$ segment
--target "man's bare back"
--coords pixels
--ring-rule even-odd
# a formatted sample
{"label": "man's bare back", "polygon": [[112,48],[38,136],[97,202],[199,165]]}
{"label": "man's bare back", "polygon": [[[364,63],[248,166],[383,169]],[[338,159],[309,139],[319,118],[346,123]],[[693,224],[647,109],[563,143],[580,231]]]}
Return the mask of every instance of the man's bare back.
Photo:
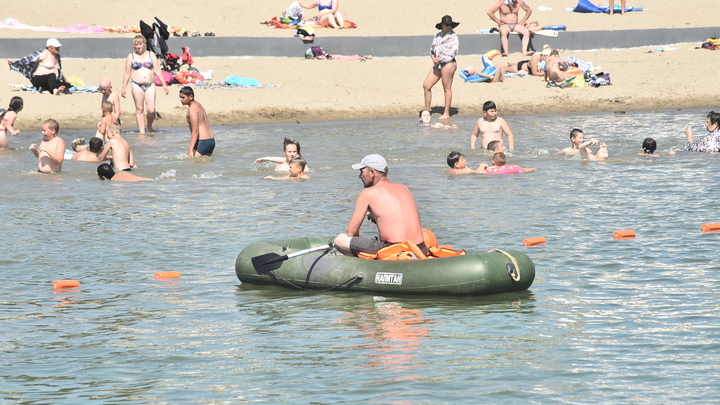
{"label": "man's bare back", "polygon": [[[418,245],[421,249],[426,250],[419,212],[413,196],[409,189],[404,185],[390,182],[387,178],[388,165],[384,158],[376,154],[365,156],[361,162],[352,166],[356,170],[360,170],[359,177],[363,183],[364,189],[359,195],[352,215],[345,232],[338,235],[334,241],[336,248],[344,254],[349,255],[356,255],[360,252],[374,253],[387,244],[409,241]],[[380,242],[361,237],[360,228],[366,217],[377,225]]]}
{"label": "man's bare back", "polygon": [[99,163],[100,161],[97,156],[97,154],[95,154],[89,151],[85,150],[83,151],[79,151],[74,154],[71,159],[80,161],[87,162]]}
{"label": "man's bare back", "polygon": [[380,240],[393,243],[409,240],[417,244],[424,241],[419,213],[413,195],[407,187],[401,184],[391,182],[386,179],[367,189],[363,189],[357,201],[366,201],[370,218],[377,226]]}

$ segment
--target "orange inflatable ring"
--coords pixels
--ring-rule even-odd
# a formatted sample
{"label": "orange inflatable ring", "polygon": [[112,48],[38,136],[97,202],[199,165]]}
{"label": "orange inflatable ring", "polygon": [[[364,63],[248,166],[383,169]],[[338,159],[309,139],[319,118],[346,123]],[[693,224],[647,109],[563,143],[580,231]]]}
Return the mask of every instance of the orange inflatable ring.
{"label": "orange inflatable ring", "polygon": [[178,83],[183,84],[197,84],[204,81],[203,77],[200,73],[196,72],[186,71],[180,71],[175,75],[175,79]]}

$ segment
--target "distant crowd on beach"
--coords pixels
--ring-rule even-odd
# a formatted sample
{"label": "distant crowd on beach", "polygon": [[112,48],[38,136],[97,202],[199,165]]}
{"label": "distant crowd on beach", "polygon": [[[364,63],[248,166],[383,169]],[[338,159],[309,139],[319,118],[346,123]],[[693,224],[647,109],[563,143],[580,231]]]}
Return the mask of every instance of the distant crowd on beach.
{"label": "distant crowd on beach", "polygon": [[[72,142],[73,159],[97,163],[110,162],[97,168],[99,178],[115,180],[141,180],[129,172],[137,167],[130,143],[122,137],[121,98],[126,98],[128,85],[134,103],[135,119],[139,135],[154,131],[156,91],[160,85],[167,96],[170,88],[163,76],[158,58],[148,47],[146,37],[139,35],[133,39],[133,50],[125,59],[120,93],[114,91],[110,79],[104,78],[99,81],[101,116],[95,137],[89,141],[78,139]],[[498,25],[502,51],[491,51],[482,56],[484,61],[508,55],[508,35],[513,31],[521,36],[522,45],[521,54],[530,58],[514,63],[492,65],[493,70],[463,71],[466,76],[472,74],[490,81],[503,80],[505,72],[521,72],[535,76],[544,76],[548,83],[565,79],[557,51],[547,48],[538,53],[529,49],[529,38],[542,27],[535,21],[528,21],[533,11],[523,0],[498,0],[486,11],[489,18]],[[434,27],[440,31],[434,36],[430,49],[432,65],[423,83],[424,107],[419,114],[420,126],[445,129],[458,129],[445,121],[449,119],[452,100],[452,84],[457,68],[458,37],[453,30],[460,24],[446,14]],[[475,150],[478,139],[481,147],[494,153],[492,162],[472,171],[465,166],[464,154],[456,150],[447,158],[451,173],[494,173],[525,172],[530,169],[507,168],[505,148],[515,149],[515,138],[506,121],[498,116],[496,103],[489,101],[483,105],[483,117],[478,119],[470,137],[470,148]],[[38,91],[58,95],[66,91],[70,85],[66,80],[62,67],[60,52],[62,45],[56,38],[49,38],[44,48],[18,60],[8,60],[8,66],[28,78]],[[190,132],[187,157],[213,156],[216,140],[204,107],[196,100],[193,88],[186,86],[179,90],[180,103],[188,107],[186,119]],[[28,148],[38,159],[38,171],[48,173],[61,171],[65,152],[65,142],[59,137],[60,123],[53,119],[46,119],[42,125],[43,140],[38,144],[33,144]],[[289,173],[282,177],[266,176],[270,179],[309,178],[307,164],[300,153],[299,143],[286,138],[283,148],[284,157],[259,158],[256,163],[267,161],[277,163],[276,170]],[[604,160],[609,158],[608,145],[595,139],[586,139],[582,129],[573,129],[570,133],[570,146],[558,151],[557,155],[576,156],[591,160]],[[692,131],[687,129],[685,151],[720,151],[719,114],[711,111],[707,117],[706,128],[711,134],[694,143]],[[0,112],[0,150],[9,148],[8,135],[17,136],[16,120],[23,107],[23,98],[13,96],[6,110]],[[318,8],[320,20],[325,25],[342,27],[343,18],[338,9],[339,1],[319,1],[296,4],[303,9]],[[445,106],[438,123],[432,123],[432,87],[442,81]],[[656,143],[650,137],[643,145],[644,154],[653,155]]]}

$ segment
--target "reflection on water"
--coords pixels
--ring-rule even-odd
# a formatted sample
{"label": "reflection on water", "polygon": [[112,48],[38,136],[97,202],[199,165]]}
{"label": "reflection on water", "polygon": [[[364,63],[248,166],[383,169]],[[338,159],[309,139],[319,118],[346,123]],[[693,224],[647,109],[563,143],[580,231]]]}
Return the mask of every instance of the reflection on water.
{"label": "reflection on water", "polygon": [[[95,165],[66,161],[63,174],[37,175],[36,160],[26,148],[41,136],[27,131],[10,141],[17,150],[0,151],[0,231],[4,236],[0,266],[1,380],[0,403],[241,403],[245,402],[510,403],[711,403],[720,400],[716,362],[720,341],[716,319],[720,267],[715,260],[719,234],[700,234],[701,223],[718,221],[719,166],[717,154],[685,154],[648,159],[637,155],[646,136],[657,139],[660,155],[682,145],[684,126],[690,123],[701,134],[706,111],[678,111],[624,114],[506,117],[516,136],[516,149],[508,154],[508,162],[540,170],[518,176],[452,176],[442,173],[450,150],[465,151],[470,167],[491,159],[467,148],[475,119],[456,119],[457,131],[416,128],[416,120],[218,127],[216,156],[194,161],[183,158],[188,136],[182,127],[151,136],[127,134],[140,168],[135,174],[156,179],[153,183],[116,183],[96,180]],[[484,297],[381,296],[366,294],[305,292],[238,284],[233,267],[236,256],[252,240],[308,235],[331,236],[343,230],[362,185],[350,165],[370,153],[382,153],[390,163],[390,179],[409,185],[417,199],[424,225],[434,231],[440,242],[469,250],[519,249],[535,260],[537,277],[530,291]],[[307,182],[265,181],[261,178],[273,172],[273,164],[252,165],[257,157],[279,155],[284,136],[299,140],[312,171]],[[610,146],[608,162],[589,162],[553,155],[569,144],[569,130],[577,126]],[[81,287],[53,293],[51,282],[57,279],[79,279]],[[612,240],[612,232],[627,228],[638,232],[635,240]],[[545,235],[545,246],[521,247],[522,239]],[[157,271],[180,271],[180,280],[154,280]],[[64,131],[64,140],[91,135],[90,131]],[[362,233],[375,234],[372,225],[364,224]]]}

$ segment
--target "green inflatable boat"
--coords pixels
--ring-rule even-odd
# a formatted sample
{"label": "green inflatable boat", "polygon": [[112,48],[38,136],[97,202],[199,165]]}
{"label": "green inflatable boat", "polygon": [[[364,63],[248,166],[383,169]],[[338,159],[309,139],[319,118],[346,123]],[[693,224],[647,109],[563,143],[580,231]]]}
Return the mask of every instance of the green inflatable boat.
{"label": "green inflatable boat", "polygon": [[394,261],[361,259],[344,255],[332,248],[332,238],[305,237],[285,240],[258,241],[247,246],[237,257],[235,268],[238,279],[243,283],[256,284],[272,284],[297,289],[359,291],[387,293],[425,294],[442,295],[487,295],[528,289],[534,281],[535,271],[533,261],[524,253],[512,250],[504,251],[495,250],[487,253],[467,253],[466,255],[431,259]]}

